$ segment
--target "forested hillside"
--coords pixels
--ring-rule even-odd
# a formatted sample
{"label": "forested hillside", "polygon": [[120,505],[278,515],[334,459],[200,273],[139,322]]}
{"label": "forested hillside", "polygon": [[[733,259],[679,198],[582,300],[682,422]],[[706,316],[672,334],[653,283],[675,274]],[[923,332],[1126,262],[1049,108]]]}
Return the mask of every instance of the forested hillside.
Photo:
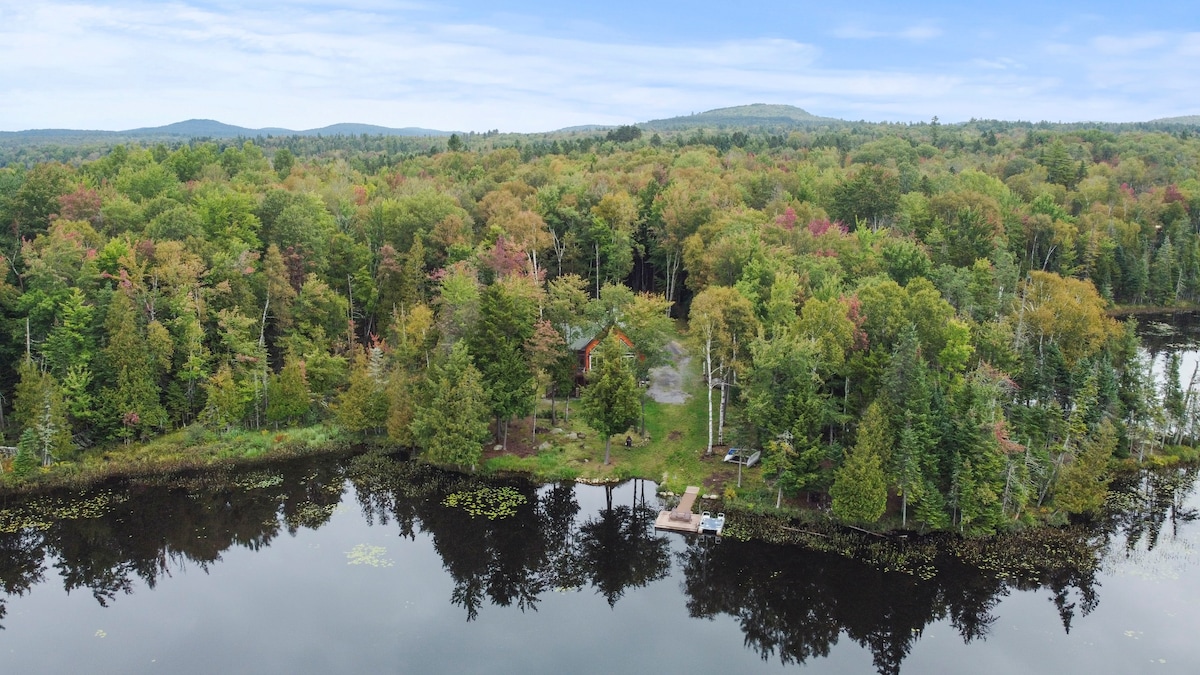
{"label": "forested hillside", "polygon": [[638,369],[654,366],[674,328],[667,315],[687,320],[692,354],[710,365],[725,437],[766,451],[768,469],[785,492],[830,491],[837,516],[870,523],[882,515],[888,490],[901,496],[906,524],[987,532],[1050,503],[1075,514],[1098,508],[1109,459],[1144,455],[1191,437],[1190,400],[1176,387],[1157,388],[1131,325],[1105,316],[1111,304],[1172,305],[1200,300],[1200,140],[1186,132],[1045,129],[1000,123],[943,126],[859,125],[777,133],[662,132],[621,143],[585,135],[529,139],[484,135],[438,141],[365,137],[271,139],[230,145],[118,146],[89,160],[0,169],[0,382],[5,437],[40,461],[68,460],[91,447],[138,441],[189,424],[216,430],[269,427],[330,418],[351,432],[379,431],[442,462],[471,466],[490,435],[502,440],[507,421],[529,415],[540,396],[566,396],[575,386],[576,357],[566,345],[615,323],[645,356]]}

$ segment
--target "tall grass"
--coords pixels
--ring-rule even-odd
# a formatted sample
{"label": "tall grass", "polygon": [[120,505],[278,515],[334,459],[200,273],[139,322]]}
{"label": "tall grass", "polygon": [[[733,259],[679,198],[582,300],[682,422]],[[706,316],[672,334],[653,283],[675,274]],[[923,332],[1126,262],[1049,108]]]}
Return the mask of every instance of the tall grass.
{"label": "tall grass", "polygon": [[80,487],[117,477],[132,477],[167,474],[209,467],[326,452],[340,452],[350,448],[354,439],[335,427],[322,425],[276,431],[256,431],[240,430],[216,432],[195,425],[186,429],[167,434],[142,443],[94,448],[86,452],[76,461],[62,462],[41,470],[19,482],[11,473],[0,476],[0,491],[33,491],[58,487]]}

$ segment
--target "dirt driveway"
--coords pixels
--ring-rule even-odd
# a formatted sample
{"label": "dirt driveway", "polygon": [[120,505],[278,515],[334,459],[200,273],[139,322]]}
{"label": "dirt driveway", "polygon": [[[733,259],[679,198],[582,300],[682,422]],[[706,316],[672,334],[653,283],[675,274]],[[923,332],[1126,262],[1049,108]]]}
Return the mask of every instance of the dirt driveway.
{"label": "dirt driveway", "polygon": [[688,399],[688,395],[683,390],[683,374],[687,369],[691,359],[678,341],[671,341],[666,347],[669,354],[670,364],[655,368],[650,371],[650,385],[648,391],[650,398],[656,402],[682,404]]}

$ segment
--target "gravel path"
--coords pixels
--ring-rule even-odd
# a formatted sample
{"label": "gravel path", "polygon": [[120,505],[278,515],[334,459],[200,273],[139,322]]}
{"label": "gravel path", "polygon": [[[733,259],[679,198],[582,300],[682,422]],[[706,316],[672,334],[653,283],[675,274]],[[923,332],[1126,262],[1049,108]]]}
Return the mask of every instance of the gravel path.
{"label": "gravel path", "polygon": [[690,362],[690,358],[678,341],[671,341],[666,348],[670,355],[671,364],[655,368],[650,371],[650,383],[648,394],[652,400],[662,403],[671,403],[680,404],[686,402],[688,395],[682,391],[683,374]]}

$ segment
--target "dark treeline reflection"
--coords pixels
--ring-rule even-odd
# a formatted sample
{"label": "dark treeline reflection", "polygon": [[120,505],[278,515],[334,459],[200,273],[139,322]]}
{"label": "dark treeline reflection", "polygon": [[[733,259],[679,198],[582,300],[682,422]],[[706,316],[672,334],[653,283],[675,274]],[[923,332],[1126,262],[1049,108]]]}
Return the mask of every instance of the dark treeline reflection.
{"label": "dark treeline reflection", "polygon": [[[474,481],[417,464],[396,464],[384,458],[368,456],[358,459],[350,475],[367,519],[383,521],[396,520],[404,536],[414,537],[417,531],[428,533],[456,587],[451,601],[466,608],[468,621],[475,619],[485,599],[496,605],[535,609],[542,593],[591,587],[613,606],[629,588],[640,587],[666,576],[670,570],[669,540],[654,533],[655,508],[647,504],[645,481],[633,481],[619,487],[605,486],[606,506],[595,513],[581,514],[573,483],[552,485],[541,488],[518,479],[501,483],[520,492],[525,499],[512,516],[494,519],[471,515],[462,509],[444,507],[441,496],[473,487]],[[623,492],[618,499],[614,490]]]}
{"label": "dark treeline reflection", "polygon": [[[299,527],[316,528],[326,523],[340,500],[345,480],[343,463],[327,459],[276,463],[266,468],[227,473],[217,472],[177,478],[157,484],[111,485],[82,493],[54,493],[0,504],[0,586],[6,596],[21,595],[48,578],[50,563],[68,592],[86,588],[105,607],[119,595],[130,593],[137,578],[152,589],[162,577],[190,563],[204,570],[221,558],[222,552],[234,546],[256,549],[266,546],[282,531],[295,532]],[[6,615],[5,598],[0,598],[0,620]]]}
{"label": "dark treeline reflection", "polygon": [[1195,509],[1186,507],[1184,503],[1195,487],[1200,468],[1192,466],[1146,471],[1121,476],[1113,483],[1109,501],[1110,505],[1101,529],[1108,544],[1115,538],[1121,541],[1125,549],[1130,551],[1142,546],[1147,550],[1155,549],[1167,528],[1166,536],[1175,537],[1181,524],[1194,521],[1200,516]]}
{"label": "dark treeline reflection", "polygon": [[[5,615],[4,598],[24,594],[58,576],[66,590],[87,589],[103,606],[132,590],[139,579],[152,589],[163,576],[190,564],[205,570],[233,546],[259,549],[282,533],[323,526],[341,501],[347,479],[368,523],[397,527],[402,538],[429,537],[454,585],[450,600],[474,620],[486,604],[534,611],[546,593],[590,590],[612,606],[629,591],[666,577],[672,568],[671,537],[654,532],[654,485],[639,480],[600,489],[564,484],[538,486],[519,479],[485,481],[374,453],[347,459],[296,460],[244,471],[203,474],[150,484],[114,485],[86,493],[54,494],[0,504],[0,619]],[[903,545],[934,552],[911,573],[880,571],[895,550],[870,538],[876,564],[806,548],[695,538],[676,548],[675,572],[690,615],[697,618],[732,617],[743,630],[745,645],[764,659],[799,665],[827,655],[843,636],[869,650],[880,673],[896,673],[927,625],[946,619],[966,642],[987,639],[999,602],[1013,590],[1047,589],[1066,629],[1098,605],[1096,572],[1102,550],[1119,556],[1124,547],[1152,547],[1198,514],[1182,506],[1197,481],[1196,468],[1149,471],[1116,484],[1112,512],[1092,529],[1044,530],[997,540],[959,540],[950,536]],[[503,493],[510,508],[475,513],[444,504],[448,495],[481,490]],[[603,489],[603,502],[585,511],[576,496]]]}
{"label": "dark treeline reflection", "polygon": [[690,615],[709,619],[723,613],[733,617],[741,624],[746,646],[757,651],[765,661],[776,657],[786,664],[802,664],[814,657],[826,657],[843,634],[871,652],[879,673],[896,673],[927,625],[948,618],[965,642],[986,638],[996,617],[992,611],[1014,585],[1021,588],[1050,587],[1057,597],[1067,597],[1071,589],[1092,600],[1084,603],[1084,614],[1095,606],[1092,576],[1061,573],[1019,582],[982,572],[949,558],[919,575],[896,572],[884,572],[838,555],[756,543],[714,543],[698,539],[682,554],[683,580]]}
{"label": "dark treeline reflection", "polygon": [[[1167,536],[1176,536],[1179,524],[1197,519],[1196,511],[1182,506],[1197,482],[1196,467],[1144,471],[1129,475],[1113,487],[1110,513],[1092,530],[1079,530],[1080,547],[1062,547],[1063,538],[1015,537],[988,545],[943,541],[936,562],[918,574],[888,572],[836,555],[792,547],[750,543],[717,543],[703,539],[693,540],[681,556],[682,580],[691,616],[709,618],[724,614],[734,617],[742,627],[746,644],[765,659],[778,658],[784,663],[802,664],[812,658],[827,656],[843,634],[870,651],[879,673],[896,673],[927,625],[947,618],[966,643],[986,638],[997,617],[992,611],[1011,590],[1047,589],[1068,633],[1076,616],[1087,616],[1098,604],[1096,573],[1101,551],[1120,556],[1120,547],[1108,547],[1114,540],[1127,549],[1156,547],[1168,527]],[[1007,565],[966,564],[964,558],[985,562],[997,556],[1006,556]],[[1037,552],[1028,549],[1045,546],[1054,554],[1039,561]],[[1083,559],[1072,559],[1083,551],[1091,552]],[[955,555],[969,548],[975,555]]]}

